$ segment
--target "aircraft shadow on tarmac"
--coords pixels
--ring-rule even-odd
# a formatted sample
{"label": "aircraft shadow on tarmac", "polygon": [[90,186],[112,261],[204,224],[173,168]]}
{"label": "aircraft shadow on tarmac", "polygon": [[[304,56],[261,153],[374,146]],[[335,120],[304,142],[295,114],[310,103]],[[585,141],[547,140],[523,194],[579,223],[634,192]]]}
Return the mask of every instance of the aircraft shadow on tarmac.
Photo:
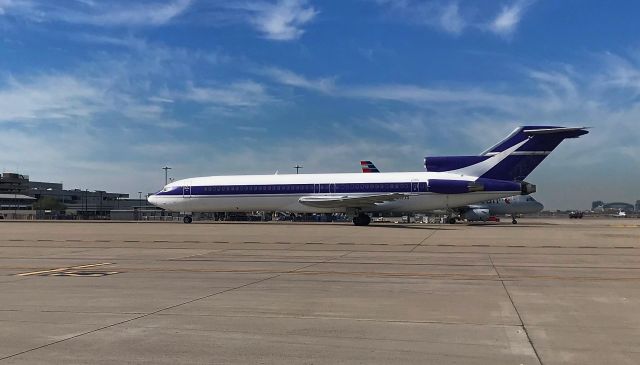
{"label": "aircraft shadow on tarmac", "polygon": [[[267,224],[272,225],[301,226],[322,226],[324,225],[337,226],[354,227],[350,222],[264,222],[254,221],[256,222],[248,221],[224,222],[201,221],[196,224],[226,224],[263,225]],[[372,223],[364,228],[379,229],[383,229],[387,228],[394,229],[400,228],[409,229],[438,230],[453,230],[447,226],[443,226],[411,224],[412,225],[404,224],[395,224],[389,223],[381,224]]]}

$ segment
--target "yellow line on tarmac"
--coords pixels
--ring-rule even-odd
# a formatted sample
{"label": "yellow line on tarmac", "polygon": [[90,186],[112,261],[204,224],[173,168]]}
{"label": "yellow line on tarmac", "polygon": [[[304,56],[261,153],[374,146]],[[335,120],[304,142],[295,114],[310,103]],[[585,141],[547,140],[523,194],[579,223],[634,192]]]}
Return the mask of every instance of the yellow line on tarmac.
{"label": "yellow line on tarmac", "polygon": [[53,273],[62,271],[87,268],[107,265],[111,265],[113,263],[97,263],[95,264],[90,264],[77,266],[60,268],[48,270],[31,272],[17,274],[17,276],[27,276],[43,274],[48,273]]}

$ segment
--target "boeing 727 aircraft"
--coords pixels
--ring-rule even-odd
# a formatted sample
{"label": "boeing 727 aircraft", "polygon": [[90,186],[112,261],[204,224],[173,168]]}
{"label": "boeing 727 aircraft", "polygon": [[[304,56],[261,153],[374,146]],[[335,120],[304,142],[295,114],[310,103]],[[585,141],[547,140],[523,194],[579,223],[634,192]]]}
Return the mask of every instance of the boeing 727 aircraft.
{"label": "boeing 727 aircraft", "polygon": [[[425,157],[426,172],[403,172],[368,174],[354,173],[275,175],[250,175],[195,177],[172,182],[148,198],[149,203],[170,211],[185,212],[217,212],[284,211],[294,213],[323,213],[342,212],[353,216],[353,224],[358,225],[367,225],[371,222],[367,212],[417,212],[463,206],[478,202],[521,194],[529,194],[535,191],[535,186],[522,180],[565,138],[576,138],[589,132],[582,128],[572,128],[541,126],[528,126],[518,128],[506,138],[494,146],[487,156]],[[186,224],[193,220],[188,214],[184,219]]]}

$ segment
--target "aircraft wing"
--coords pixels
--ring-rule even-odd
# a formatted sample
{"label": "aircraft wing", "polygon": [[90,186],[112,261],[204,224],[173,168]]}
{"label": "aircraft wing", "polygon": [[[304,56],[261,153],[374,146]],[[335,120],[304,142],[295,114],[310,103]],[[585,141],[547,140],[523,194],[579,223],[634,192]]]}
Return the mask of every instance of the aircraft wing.
{"label": "aircraft wing", "polygon": [[370,207],[382,203],[406,198],[416,194],[400,193],[386,193],[382,194],[354,195],[345,195],[341,196],[333,195],[325,195],[303,196],[298,200],[301,204],[317,208],[357,208]]}

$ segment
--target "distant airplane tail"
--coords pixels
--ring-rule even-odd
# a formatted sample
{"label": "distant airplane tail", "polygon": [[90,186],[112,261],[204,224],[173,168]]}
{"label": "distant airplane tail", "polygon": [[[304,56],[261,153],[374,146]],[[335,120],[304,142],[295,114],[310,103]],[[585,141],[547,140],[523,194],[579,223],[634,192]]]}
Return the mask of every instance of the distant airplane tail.
{"label": "distant airplane tail", "polygon": [[488,149],[478,156],[425,157],[425,169],[432,172],[448,172],[499,180],[522,181],[565,139],[578,137],[588,133],[585,127],[573,128],[550,126],[523,126],[517,128],[504,139]]}
{"label": "distant airplane tail", "polygon": [[361,161],[362,172],[365,173],[378,173],[380,172],[374,164],[370,161]]}

